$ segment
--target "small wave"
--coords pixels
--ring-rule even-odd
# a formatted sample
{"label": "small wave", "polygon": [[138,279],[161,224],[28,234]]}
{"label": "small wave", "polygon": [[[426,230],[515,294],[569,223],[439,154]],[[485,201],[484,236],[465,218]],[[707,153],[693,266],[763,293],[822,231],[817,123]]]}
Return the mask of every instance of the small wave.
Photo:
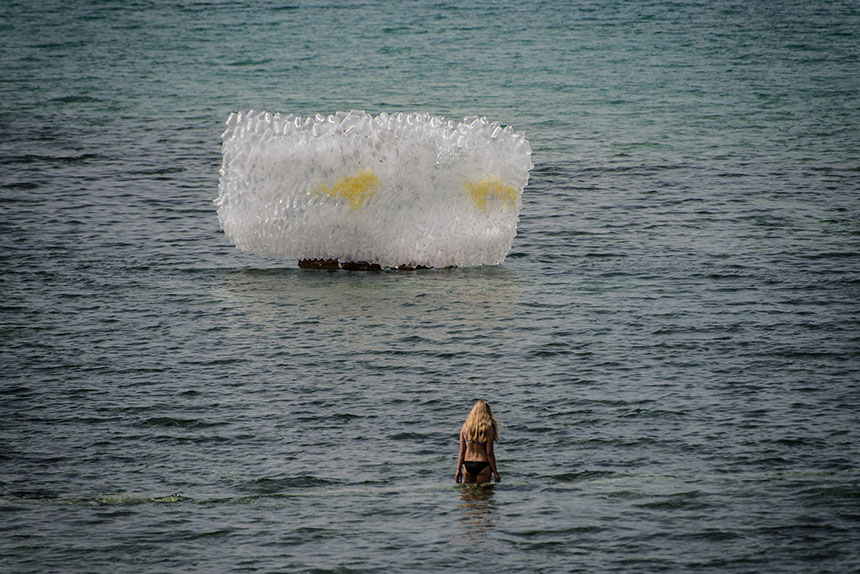
{"label": "small wave", "polygon": [[84,153],[77,155],[59,155],[55,156],[35,154],[28,154],[10,157],[10,162],[23,164],[38,163],[49,163],[72,164],[84,163],[101,157],[99,155],[90,153]]}
{"label": "small wave", "polygon": [[697,491],[686,492],[674,494],[663,497],[653,502],[647,502],[636,505],[638,508],[657,510],[672,510],[677,509],[698,507],[699,508],[707,506],[700,498],[701,493]]}
{"label": "small wave", "polygon": [[103,101],[102,99],[96,97],[79,95],[69,95],[51,99],[48,103],[57,104],[84,103],[99,103]]}
{"label": "small wave", "polygon": [[199,419],[186,419],[171,417],[153,417],[140,422],[137,426],[144,427],[179,427],[192,429],[195,428],[207,428],[226,425],[229,423],[221,422],[212,422]]}
{"label": "small wave", "polygon": [[550,478],[560,482],[568,483],[583,482],[601,479],[611,477],[615,475],[615,473],[611,471],[603,471],[586,470],[577,472],[565,473],[555,475],[551,475]]}
{"label": "small wave", "polygon": [[428,435],[419,433],[409,432],[404,432],[402,433],[398,433],[390,437],[392,441],[393,440],[411,440],[424,439],[428,438]]}
{"label": "small wave", "polygon": [[686,538],[693,539],[718,542],[732,540],[743,537],[742,535],[736,532],[716,529],[707,529],[705,530],[696,532],[692,532],[681,535],[682,538]]}
{"label": "small wave", "polygon": [[265,477],[253,480],[247,483],[247,487],[251,490],[260,494],[275,494],[297,489],[319,488],[339,484],[338,482],[307,475],[291,477],[275,478]]}

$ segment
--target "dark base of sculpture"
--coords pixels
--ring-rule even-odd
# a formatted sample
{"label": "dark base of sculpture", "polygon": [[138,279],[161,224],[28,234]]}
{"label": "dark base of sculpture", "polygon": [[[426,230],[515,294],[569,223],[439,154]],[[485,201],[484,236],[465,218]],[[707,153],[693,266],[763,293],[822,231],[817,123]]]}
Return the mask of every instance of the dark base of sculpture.
{"label": "dark base of sculpture", "polygon": [[[303,269],[321,269],[332,270],[341,269],[351,271],[381,271],[382,267],[379,264],[361,261],[355,262],[340,262],[336,259],[327,259],[311,258],[299,260],[298,266]],[[406,264],[395,267],[396,270],[409,271],[430,269],[430,267],[419,265],[412,266]]]}

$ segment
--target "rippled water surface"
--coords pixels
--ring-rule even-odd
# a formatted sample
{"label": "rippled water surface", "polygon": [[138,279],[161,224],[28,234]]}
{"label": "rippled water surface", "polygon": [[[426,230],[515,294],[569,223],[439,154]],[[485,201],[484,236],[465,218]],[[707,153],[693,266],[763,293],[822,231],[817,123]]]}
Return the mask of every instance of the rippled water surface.
{"label": "rippled water surface", "polygon": [[[860,14],[855,3],[614,3],[295,3],[47,2],[44,6],[12,1],[0,5],[0,118],[5,129],[0,142],[0,288],[0,570],[11,572],[438,572],[764,572],[855,572],[860,559],[860,304],[860,98]],[[535,160],[513,249],[501,267],[404,272],[311,271],[239,253],[226,241],[215,217],[221,130],[229,113],[241,107],[302,114],[353,109],[423,111],[455,118],[478,113],[526,131]],[[488,399],[505,424],[496,450],[503,482],[488,490],[454,485],[458,427],[478,397]]]}

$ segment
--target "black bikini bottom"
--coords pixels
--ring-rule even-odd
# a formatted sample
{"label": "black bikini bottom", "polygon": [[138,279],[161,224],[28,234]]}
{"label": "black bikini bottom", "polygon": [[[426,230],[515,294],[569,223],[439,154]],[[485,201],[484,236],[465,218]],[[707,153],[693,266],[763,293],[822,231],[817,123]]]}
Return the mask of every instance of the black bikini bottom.
{"label": "black bikini bottom", "polygon": [[485,468],[489,465],[488,461],[465,461],[463,464],[467,473],[471,475],[476,476]]}

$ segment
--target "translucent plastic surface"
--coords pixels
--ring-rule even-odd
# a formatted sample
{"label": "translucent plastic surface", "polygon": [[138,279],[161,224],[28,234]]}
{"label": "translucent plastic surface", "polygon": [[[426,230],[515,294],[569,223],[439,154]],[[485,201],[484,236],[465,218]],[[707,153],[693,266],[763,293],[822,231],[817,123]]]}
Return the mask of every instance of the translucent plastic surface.
{"label": "translucent plastic surface", "polygon": [[341,262],[362,261],[393,267],[402,265],[435,267],[492,265],[503,262],[515,237],[523,190],[529,178],[531,148],[523,135],[484,118],[467,118],[460,124],[427,114],[381,114],[375,117],[361,111],[306,118],[265,113],[231,113],[223,135],[221,176],[217,201],[218,217],[228,239],[240,249],[258,255],[286,259],[337,259]]}

